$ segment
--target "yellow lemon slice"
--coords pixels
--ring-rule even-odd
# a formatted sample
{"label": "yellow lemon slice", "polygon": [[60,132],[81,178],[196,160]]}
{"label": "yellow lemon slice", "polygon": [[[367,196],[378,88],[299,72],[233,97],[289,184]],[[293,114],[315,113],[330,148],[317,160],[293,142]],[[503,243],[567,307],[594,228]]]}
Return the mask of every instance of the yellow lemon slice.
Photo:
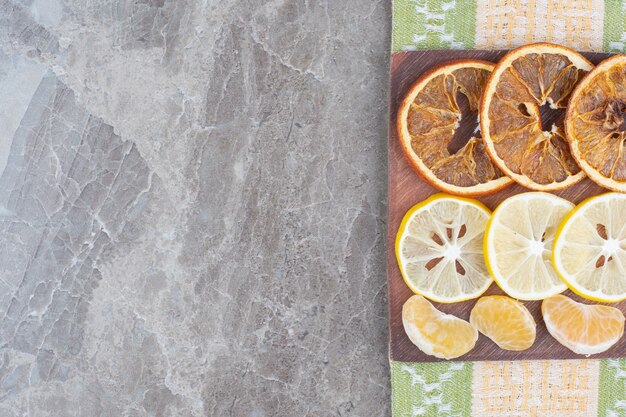
{"label": "yellow lemon slice", "polygon": [[503,291],[512,297],[523,300],[539,300],[562,292],[567,288],[554,269],[551,260],[552,246],[556,233],[561,222],[574,206],[571,202],[548,193],[538,192],[529,192],[516,195],[502,202],[495,210],[487,226],[484,243],[484,254],[489,271]]}
{"label": "yellow lemon slice", "polygon": [[443,194],[437,194],[411,208],[404,217],[397,234],[395,249],[400,270],[407,285],[416,293],[438,302],[447,303],[458,302],[478,297],[488,288],[492,281],[487,270],[482,253],[482,240],[486,224],[490,216],[490,211],[483,205],[475,200]]}
{"label": "yellow lemon slice", "polygon": [[600,302],[616,302],[626,299],[626,195],[617,193],[608,193],[587,199],[577,206],[566,218],[559,228],[553,250],[553,263],[556,270],[572,291],[583,297]]}

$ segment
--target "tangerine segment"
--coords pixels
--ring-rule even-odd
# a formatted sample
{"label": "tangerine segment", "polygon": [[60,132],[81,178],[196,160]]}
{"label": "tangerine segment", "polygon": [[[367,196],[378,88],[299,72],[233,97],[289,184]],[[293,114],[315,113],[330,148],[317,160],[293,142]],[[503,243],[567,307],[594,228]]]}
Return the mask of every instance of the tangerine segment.
{"label": "tangerine segment", "polygon": [[585,176],[570,153],[560,115],[553,124],[541,119],[540,106],[549,106],[552,110],[565,109],[572,90],[582,77],[593,68],[592,64],[575,51],[558,45],[539,43],[520,47],[506,54],[495,68],[487,83],[480,110],[481,126],[486,149],[496,165],[517,182],[530,189],[547,191],[560,189],[579,181]]}
{"label": "tangerine segment", "polygon": [[491,193],[513,183],[491,161],[486,153],[481,139],[469,133],[463,138],[466,142],[456,153],[449,148],[463,117],[458,95],[465,95],[470,111],[476,114],[484,86],[494,64],[483,61],[466,60],[448,62],[426,73],[412,86],[399,108],[397,121],[399,137],[405,156],[412,168],[428,182],[440,190],[459,195],[483,195]]}
{"label": "tangerine segment", "polygon": [[526,307],[520,302],[509,297],[496,295],[483,297],[478,300],[471,312],[470,317],[470,323],[480,332],[492,340],[501,348],[506,350],[519,351],[527,349],[533,345],[536,337],[536,324],[532,316]]}
{"label": "tangerine segment", "polygon": [[626,192],[626,90],[626,55],[617,55],[602,62],[586,76],[573,92],[565,121],[566,133],[574,157],[581,167],[593,181],[604,187],[615,191]]}
{"label": "tangerine segment", "polygon": [[623,334],[625,318],[622,312],[618,308],[600,305],[590,305],[579,303],[563,295],[557,295],[546,299],[542,303],[542,314],[548,331],[557,341],[575,353],[587,355],[604,352],[620,340]]}
{"label": "tangerine segment", "polygon": [[403,304],[402,315],[403,326],[408,337],[420,350],[429,355],[445,359],[452,359],[463,355],[473,349],[478,337],[478,331],[469,323],[452,315],[446,314],[436,309],[430,302],[420,295],[414,295]]}

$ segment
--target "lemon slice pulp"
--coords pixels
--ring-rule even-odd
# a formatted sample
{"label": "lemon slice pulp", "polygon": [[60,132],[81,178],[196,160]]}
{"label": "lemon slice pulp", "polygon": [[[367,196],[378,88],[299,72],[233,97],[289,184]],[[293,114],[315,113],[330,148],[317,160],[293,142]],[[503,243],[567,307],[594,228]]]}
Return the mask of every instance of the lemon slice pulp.
{"label": "lemon slice pulp", "polygon": [[577,206],[567,217],[559,228],[553,251],[553,265],[561,277],[574,292],[583,297],[602,302],[616,302],[626,299],[626,216],[626,195],[618,193],[608,193],[587,199]]}
{"label": "lemon slice pulp", "polygon": [[571,202],[548,193],[538,192],[529,192],[516,195],[502,202],[495,210],[490,220],[485,234],[484,249],[485,259],[489,270],[498,285],[510,296],[522,300],[539,300],[563,292],[567,287],[558,276],[551,262],[552,245],[559,225],[574,206]]}
{"label": "lemon slice pulp", "polygon": [[443,194],[436,194],[410,209],[406,214],[397,233],[395,250],[400,270],[407,285],[416,293],[438,302],[447,303],[458,302],[478,297],[488,288],[492,281],[487,270],[482,253],[482,241],[485,228],[491,212],[483,205],[475,200]]}

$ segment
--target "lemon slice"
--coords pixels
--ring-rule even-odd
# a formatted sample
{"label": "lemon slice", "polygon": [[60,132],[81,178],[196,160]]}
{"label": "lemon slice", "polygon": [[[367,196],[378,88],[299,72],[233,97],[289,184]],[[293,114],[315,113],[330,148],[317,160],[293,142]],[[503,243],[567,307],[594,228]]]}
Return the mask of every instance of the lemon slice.
{"label": "lemon slice", "polygon": [[449,314],[444,313],[436,309],[430,302],[420,295],[414,295],[403,304],[402,315],[403,326],[408,337],[417,347],[425,353],[439,358],[452,359],[463,355],[473,349],[478,338],[478,332],[471,324],[466,321]]}
{"label": "lemon slice", "polygon": [[446,303],[459,302],[478,297],[488,288],[492,281],[487,270],[482,253],[482,241],[485,228],[491,212],[478,201],[461,197],[456,197],[441,193],[429,198],[411,208],[404,217],[397,234],[395,247],[396,255],[401,273],[406,283],[412,291],[437,302]]}
{"label": "lemon slice", "polygon": [[616,302],[626,299],[626,195],[617,193],[608,193],[587,199],[577,206],[567,217],[559,228],[554,246],[553,257],[554,267],[573,292],[583,297],[600,302]]}
{"label": "lemon slice", "polygon": [[563,292],[567,287],[561,280],[551,264],[552,245],[557,229],[561,222],[574,206],[571,202],[548,193],[538,192],[529,192],[516,195],[502,202],[495,210],[487,226],[484,243],[484,254],[489,271],[503,291],[512,297],[523,300],[539,300]]}

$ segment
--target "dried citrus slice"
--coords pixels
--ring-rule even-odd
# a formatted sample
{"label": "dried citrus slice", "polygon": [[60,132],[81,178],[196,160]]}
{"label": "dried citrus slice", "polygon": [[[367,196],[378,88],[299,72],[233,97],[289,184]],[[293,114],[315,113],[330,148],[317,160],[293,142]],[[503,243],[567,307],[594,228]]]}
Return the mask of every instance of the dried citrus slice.
{"label": "dried citrus slice", "polygon": [[623,334],[625,318],[622,312],[617,308],[601,305],[590,305],[579,303],[563,295],[557,295],[546,299],[542,303],[542,315],[548,331],[557,341],[575,353],[587,355],[603,352],[619,341]]}
{"label": "dried citrus slice", "polygon": [[527,349],[533,345],[536,337],[536,324],[532,316],[528,310],[521,302],[505,296],[487,296],[479,299],[473,308],[470,315],[470,322],[478,331],[486,336],[496,343],[499,347],[506,350],[519,351]]}
{"label": "dried citrus slice", "polygon": [[593,181],[602,186],[615,191],[626,192],[626,55],[618,55],[602,62],[587,75],[576,87],[571,97],[565,122],[566,134],[570,144],[572,154],[580,166]]}
{"label": "dried citrus slice", "polygon": [[436,309],[430,302],[420,295],[413,295],[404,303],[402,311],[402,320],[405,331],[410,340],[421,350],[425,353],[439,358],[450,359],[456,358],[470,351],[475,345],[478,335],[477,330],[468,322],[452,315],[446,314]]}
{"label": "dried citrus slice", "polygon": [[490,211],[478,201],[460,197],[456,197],[440,193],[429,198],[411,208],[404,217],[397,233],[395,249],[400,270],[407,285],[415,292],[438,302],[447,303],[457,302],[475,298],[482,294],[493,281],[487,270],[482,252],[482,243],[485,227],[490,216]]}
{"label": "dried citrus slice", "polygon": [[526,192],[506,199],[496,208],[486,228],[484,244],[485,259],[489,270],[498,285],[510,296],[524,300],[539,300],[564,291],[567,287],[560,279],[551,262],[553,241],[559,226],[564,218],[575,207],[571,202],[551,194],[542,192]]}
{"label": "dried citrus slice", "polygon": [[581,180],[585,176],[571,155],[562,124],[564,110],[542,118],[541,111],[565,109],[571,92],[580,79],[594,66],[577,52],[561,46],[544,43],[537,43],[518,48],[505,55],[495,68],[486,85],[480,112],[482,133],[487,152],[498,167],[517,182],[530,189],[545,191],[561,189]]}
{"label": "dried citrus slice", "polygon": [[497,191],[513,182],[494,166],[485,152],[482,140],[474,136],[475,132],[464,133],[462,140],[467,141],[460,149],[453,149],[451,144],[463,117],[460,102],[461,96],[465,96],[471,114],[464,117],[476,118],[479,104],[484,85],[494,65],[486,61],[465,60],[461,61],[451,61],[433,69],[418,79],[408,92],[399,109],[397,123],[399,137],[405,156],[412,168],[434,187],[452,194],[470,196],[484,195]]}
{"label": "dried citrus slice", "polygon": [[583,297],[602,302],[616,302],[626,299],[626,216],[626,195],[618,193],[608,193],[583,200],[564,220],[558,230],[553,249],[552,260],[556,270],[572,291]]}

